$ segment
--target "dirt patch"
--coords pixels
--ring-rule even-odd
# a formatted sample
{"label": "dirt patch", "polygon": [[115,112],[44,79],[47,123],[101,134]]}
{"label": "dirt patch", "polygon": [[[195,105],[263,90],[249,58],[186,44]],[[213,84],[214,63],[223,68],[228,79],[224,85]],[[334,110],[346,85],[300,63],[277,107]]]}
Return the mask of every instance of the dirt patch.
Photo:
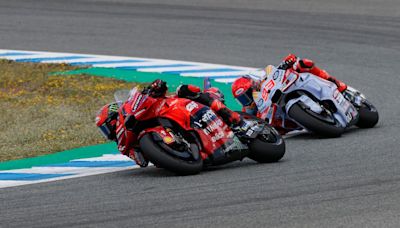
{"label": "dirt patch", "polygon": [[99,108],[113,100],[113,94],[116,90],[133,88],[134,84],[114,79],[84,75],[50,75],[50,73],[76,69],[76,67],[57,64],[43,64],[21,63],[4,60],[0,60],[0,129],[0,161],[37,156],[74,148],[105,142],[94,123],[95,116]]}

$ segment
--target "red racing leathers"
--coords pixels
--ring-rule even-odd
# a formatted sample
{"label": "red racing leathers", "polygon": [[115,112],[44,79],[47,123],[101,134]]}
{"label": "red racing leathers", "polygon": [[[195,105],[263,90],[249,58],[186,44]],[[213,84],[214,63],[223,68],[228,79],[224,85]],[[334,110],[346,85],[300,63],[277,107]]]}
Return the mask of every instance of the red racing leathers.
{"label": "red racing leathers", "polygon": [[337,86],[339,91],[342,92],[347,89],[347,85],[329,74],[324,70],[316,66],[315,65],[313,61],[309,59],[301,59],[294,55],[294,54],[290,54],[284,58],[282,63],[281,63],[280,67],[284,67],[287,69],[291,67],[293,69],[300,73],[304,73],[308,72],[319,77],[329,81],[334,82]]}
{"label": "red racing leathers", "polygon": [[[127,156],[134,160],[139,165],[142,167],[146,167],[148,163],[147,159],[144,157],[140,151],[138,143],[138,135],[128,127],[128,130],[126,124],[128,116],[131,114],[132,106],[133,105],[131,100],[127,100],[119,109],[119,114],[116,127],[116,140],[118,147],[118,149],[122,154]],[[217,114],[227,123],[231,125],[237,125],[241,124],[241,119],[239,114],[228,109],[218,98],[218,96],[216,96],[210,92],[201,92],[200,88],[196,86],[192,85],[181,85],[177,90],[176,96],[182,98],[186,98],[200,103],[208,106]]]}

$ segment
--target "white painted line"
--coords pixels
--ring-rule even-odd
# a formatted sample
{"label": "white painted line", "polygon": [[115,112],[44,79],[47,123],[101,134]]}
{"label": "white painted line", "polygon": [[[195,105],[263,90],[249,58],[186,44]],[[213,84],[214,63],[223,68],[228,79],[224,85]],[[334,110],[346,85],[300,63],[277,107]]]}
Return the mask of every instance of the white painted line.
{"label": "white painted line", "polygon": [[9,181],[4,180],[0,181],[0,188],[10,187],[24,185],[33,184],[32,181]]}
{"label": "white painted line", "polygon": [[[45,58],[62,57],[67,55],[55,53],[50,53],[45,55],[40,54],[28,55],[23,55],[7,56],[7,59],[12,60],[29,59],[41,58]],[[76,55],[74,56],[78,56],[80,55]]]}
{"label": "white painted line", "polygon": [[132,166],[128,167],[116,167],[112,169],[109,169],[95,170],[92,172],[88,172],[76,175],[66,176],[40,180],[32,181],[8,181],[0,180],[0,188],[12,187],[17,186],[33,184],[39,183],[50,182],[68,179],[81,177],[95,175],[102,174],[127,170],[141,168],[138,166]]}
{"label": "white painted line", "polygon": [[[61,53],[37,51],[14,50],[1,49],[0,50],[1,53],[12,52],[17,52],[34,53],[40,55],[42,56],[40,57],[46,57],[46,55],[56,54],[60,54],[62,56],[72,55],[77,56],[89,56],[93,58],[115,59],[120,58],[125,58],[133,60],[142,60],[158,62],[169,61],[176,63],[183,64],[204,65],[204,64],[218,66],[218,67],[229,68],[237,69],[241,70],[248,71],[256,70],[256,68],[252,68],[239,66],[235,66],[219,64],[203,63],[199,62],[181,61],[177,60],[157,59],[146,58],[138,57],[118,56],[98,55],[91,54],[69,53]],[[7,56],[6,59],[10,59],[11,56]]]}
{"label": "white painted line", "polygon": [[0,54],[3,54],[13,52],[22,52],[28,54],[33,54],[38,52],[32,51],[28,51],[14,50],[0,49]]}
{"label": "white painted line", "polygon": [[234,80],[238,77],[240,76],[238,76],[234,78],[222,79],[224,78],[214,79],[216,82],[226,83],[230,83],[234,82]]}
{"label": "white painted line", "polygon": [[[116,169],[118,170],[118,169],[122,167],[50,167],[45,166],[41,167],[34,167],[26,169],[21,169],[11,170],[1,171],[0,174],[3,173],[19,173],[24,174],[22,173],[42,174],[77,174],[92,173],[96,173],[102,171],[112,171]],[[127,167],[134,167],[134,165],[132,162],[132,166],[124,166]],[[2,180],[0,180],[1,184]]]}
{"label": "white painted line", "polygon": [[117,154],[106,154],[100,157],[89,158],[81,159],[77,159],[71,161],[133,161],[128,157],[123,155]]}
{"label": "white painted line", "polygon": [[91,66],[98,67],[109,67],[113,68],[118,67],[132,67],[149,66],[164,65],[181,64],[181,63],[173,61],[158,61],[156,62],[154,61],[150,62],[142,62],[124,63],[106,63],[94,64]]}
{"label": "white painted line", "polygon": [[222,67],[211,66],[206,64],[204,65],[194,66],[178,67],[174,67],[156,68],[145,68],[141,69],[140,67],[137,71],[146,72],[158,72],[173,71],[178,71],[197,70],[208,70],[215,69],[219,69]]}
{"label": "white painted line", "polygon": [[97,57],[93,57],[89,55],[91,57],[85,58],[74,59],[64,60],[50,60],[42,61],[42,63],[76,63],[85,62],[110,61],[131,60],[133,59],[131,58],[120,58],[122,57],[116,58],[107,58],[105,57],[101,58]]}
{"label": "white painted line", "polygon": [[181,76],[190,77],[203,77],[220,76],[225,76],[240,75],[244,75],[250,72],[248,71],[231,71],[229,72],[215,72],[197,73],[185,73],[181,74]]}

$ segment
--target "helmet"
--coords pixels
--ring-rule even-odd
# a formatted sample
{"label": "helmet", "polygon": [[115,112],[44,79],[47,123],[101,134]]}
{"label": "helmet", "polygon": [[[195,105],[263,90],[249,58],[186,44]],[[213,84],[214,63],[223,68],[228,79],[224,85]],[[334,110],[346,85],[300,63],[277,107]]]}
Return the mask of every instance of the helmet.
{"label": "helmet", "polygon": [[234,81],[232,85],[232,93],[235,98],[240,103],[244,106],[248,106],[252,104],[254,102],[253,95],[253,88],[255,84],[254,80],[247,76],[242,76]]}
{"label": "helmet", "polygon": [[99,128],[102,134],[109,140],[116,140],[116,126],[119,106],[116,102],[105,105],[101,108],[98,113],[96,117],[96,124]]}
{"label": "helmet", "polygon": [[223,103],[225,102],[224,95],[219,89],[215,87],[210,87],[212,88],[209,88],[203,91],[206,93],[209,93],[210,94],[215,98],[219,100]]}
{"label": "helmet", "polygon": [[151,83],[148,87],[143,90],[143,93],[148,94],[152,97],[156,98],[159,97],[164,97],[166,94],[168,88],[166,82],[160,79],[157,79]]}

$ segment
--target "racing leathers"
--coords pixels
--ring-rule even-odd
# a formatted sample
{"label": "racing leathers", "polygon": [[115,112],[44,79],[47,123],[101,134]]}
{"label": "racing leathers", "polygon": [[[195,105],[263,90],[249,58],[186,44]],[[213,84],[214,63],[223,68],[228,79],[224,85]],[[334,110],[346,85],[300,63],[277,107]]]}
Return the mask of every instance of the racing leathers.
{"label": "racing leathers", "polygon": [[[127,156],[134,160],[140,166],[145,168],[148,164],[148,160],[143,155],[137,145],[137,139],[138,135],[129,127],[129,114],[132,109],[132,101],[128,100],[120,107],[118,119],[116,127],[116,141],[118,145],[118,149],[122,154]],[[220,101],[219,96],[210,92],[202,92],[199,87],[192,85],[182,85],[178,87],[175,96],[192,100],[202,104],[208,106],[217,114],[229,125],[237,126],[241,124],[241,118],[239,114],[230,110]],[[155,87],[153,88],[148,88],[150,95],[155,94],[159,97],[165,96],[164,92],[153,91],[164,86],[163,83],[156,80],[148,87]]]}
{"label": "racing leathers", "polygon": [[219,100],[213,93],[209,92],[201,92],[200,88],[196,86],[192,85],[182,85],[177,88],[177,97],[190,99],[197,102],[210,107],[213,111],[221,117],[227,124],[232,125],[239,125],[241,120],[240,115],[237,113],[232,111],[224,105],[225,104]]}

